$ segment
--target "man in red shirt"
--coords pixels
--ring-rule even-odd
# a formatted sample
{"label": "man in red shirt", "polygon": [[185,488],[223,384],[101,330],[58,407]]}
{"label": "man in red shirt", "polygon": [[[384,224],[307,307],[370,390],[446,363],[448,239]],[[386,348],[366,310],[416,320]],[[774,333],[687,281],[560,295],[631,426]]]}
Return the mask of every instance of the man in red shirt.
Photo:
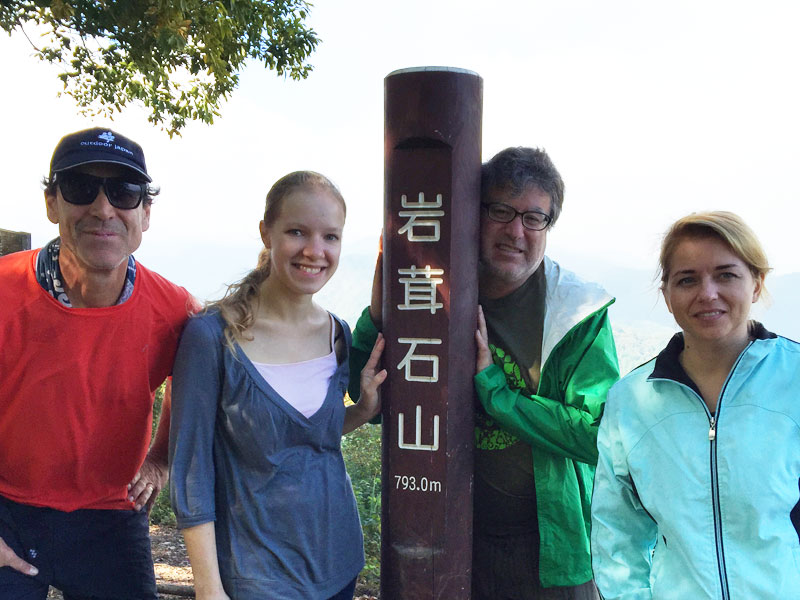
{"label": "man in red shirt", "polygon": [[108,129],[93,128],[65,136],[56,147],[44,185],[48,220],[58,225],[60,236],[39,249],[0,257],[0,461],[0,598],[45,598],[50,584],[62,590],[66,600],[91,599],[157,598],[150,549],[146,509],[166,482],[169,405],[166,401],[156,439],[149,451],[154,392],[170,373],[180,332],[195,304],[188,292],[139,264],[132,256],[149,224],[154,190],[140,145]]}

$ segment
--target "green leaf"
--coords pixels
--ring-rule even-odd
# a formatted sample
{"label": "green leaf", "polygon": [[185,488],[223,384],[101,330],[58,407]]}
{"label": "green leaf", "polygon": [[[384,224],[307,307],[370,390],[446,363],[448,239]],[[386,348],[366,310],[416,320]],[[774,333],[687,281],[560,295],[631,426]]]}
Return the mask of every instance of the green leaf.
{"label": "green leaf", "polygon": [[35,49],[39,59],[62,67],[58,77],[64,84],[65,93],[73,97],[82,113],[109,116],[133,102],[140,102],[150,110],[149,121],[162,126],[171,137],[184,127],[188,119],[209,123],[219,114],[220,105],[239,84],[238,73],[252,57],[280,76],[289,76],[297,80],[306,78],[313,68],[307,61],[319,42],[316,32],[304,24],[311,6],[304,0],[85,0],[1,0],[0,5],[0,27],[10,34],[17,29],[45,31]]}

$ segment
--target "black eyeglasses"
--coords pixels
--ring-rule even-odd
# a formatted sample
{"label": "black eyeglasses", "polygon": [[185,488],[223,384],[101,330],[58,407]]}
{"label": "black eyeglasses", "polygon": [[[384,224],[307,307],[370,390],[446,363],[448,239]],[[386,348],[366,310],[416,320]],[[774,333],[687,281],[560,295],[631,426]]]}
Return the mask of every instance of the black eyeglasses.
{"label": "black eyeglasses", "polygon": [[500,223],[511,223],[519,214],[523,225],[526,229],[538,231],[546,229],[552,220],[551,216],[538,211],[534,211],[520,212],[508,204],[495,202],[496,203],[482,203],[482,205],[487,211],[489,218]]}
{"label": "black eyeglasses", "polygon": [[137,208],[146,196],[148,188],[147,183],[138,183],[117,177],[96,177],[88,173],[57,173],[55,179],[63,197],[66,202],[77,205],[88,205],[93,203],[102,187],[109,202],[114,208],[128,210]]}

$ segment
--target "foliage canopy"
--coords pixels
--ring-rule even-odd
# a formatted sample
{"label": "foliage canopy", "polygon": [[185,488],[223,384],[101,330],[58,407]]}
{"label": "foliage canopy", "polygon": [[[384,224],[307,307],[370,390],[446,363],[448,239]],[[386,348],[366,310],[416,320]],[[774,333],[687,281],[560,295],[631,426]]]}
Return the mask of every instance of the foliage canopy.
{"label": "foliage canopy", "polygon": [[211,124],[219,112],[219,104],[238,86],[238,73],[248,59],[255,59],[280,75],[299,79],[306,78],[312,68],[306,61],[319,42],[317,34],[304,23],[311,4],[300,0],[0,0],[0,25],[8,34],[19,29],[29,38],[38,58],[60,66],[65,93],[73,97],[84,114],[112,116],[130,102],[140,100],[150,111],[148,120],[165,128],[170,135],[176,133],[191,119]]}

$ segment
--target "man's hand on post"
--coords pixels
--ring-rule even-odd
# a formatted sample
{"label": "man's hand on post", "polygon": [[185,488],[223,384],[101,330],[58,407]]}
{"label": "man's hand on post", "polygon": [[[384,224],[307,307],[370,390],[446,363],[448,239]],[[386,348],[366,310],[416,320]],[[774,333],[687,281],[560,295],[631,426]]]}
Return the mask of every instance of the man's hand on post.
{"label": "man's hand on post", "polygon": [[485,318],[480,304],[478,307],[478,327],[475,334],[477,348],[476,369],[476,375],[492,364],[491,352],[489,348],[488,336]]}
{"label": "man's hand on post", "polygon": [[144,507],[150,511],[159,493],[166,483],[168,479],[168,468],[165,463],[157,461],[148,454],[139,471],[128,485],[128,500],[135,504],[135,510],[139,511]]}
{"label": "man's hand on post", "polygon": [[7,566],[25,575],[34,576],[38,574],[38,569],[32,565],[22,560],[0,537],[0,567],[4,567]]}

